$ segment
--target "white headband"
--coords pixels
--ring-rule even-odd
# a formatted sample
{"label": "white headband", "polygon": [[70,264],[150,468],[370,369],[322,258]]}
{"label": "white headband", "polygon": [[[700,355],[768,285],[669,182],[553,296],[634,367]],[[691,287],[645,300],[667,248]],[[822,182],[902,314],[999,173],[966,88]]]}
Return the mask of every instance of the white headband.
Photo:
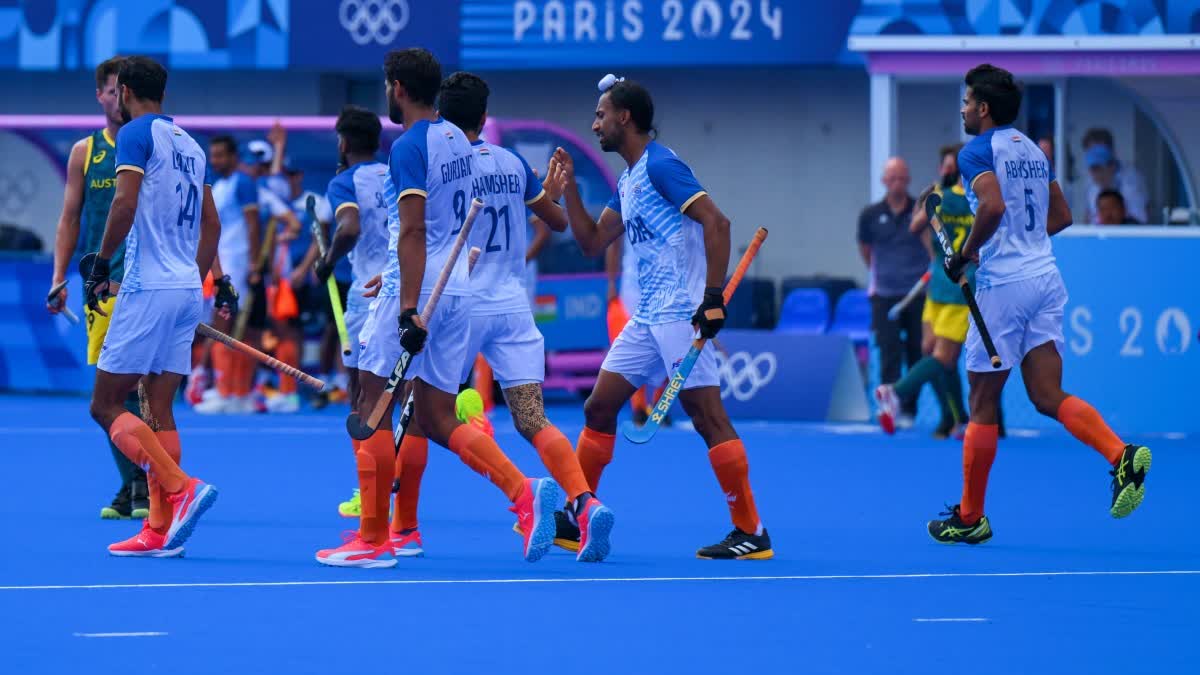
{"label": "white headband", "polygon": [[619,78],[611,73],[604,76],[600,81],[598,85],[599,91],[602,93],[606,92],[613,87],[616,83],[625,81],[625,78]]}

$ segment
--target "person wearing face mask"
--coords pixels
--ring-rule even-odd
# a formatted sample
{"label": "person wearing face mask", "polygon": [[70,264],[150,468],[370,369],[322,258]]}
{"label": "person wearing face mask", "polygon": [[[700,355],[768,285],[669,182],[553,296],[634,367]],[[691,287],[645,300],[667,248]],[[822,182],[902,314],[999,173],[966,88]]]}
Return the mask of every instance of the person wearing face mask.
{"label": "person wearing face mask", "polygon": [[[894,433],[902,400],[918,396],[923,385],[929,383],[934,387],[942,408],[942,418],[934,434],[937,438],[946,438],[965,427],[966,419],[961,382],[957,365],[968,328],[968,309],[960,289],[940,271],[942,254],[930,246],[932,261],[922,316],[924,357],[909,369],[905,376],[893,385],[881,384],[875,393],[880,409],[879,419],[885,433]],[[942,201],[937,213],[955,249],[959,250],[969,234],[974,218],[967,201],[957,165],[957,155],[962,145],[953,145],[940,148],[939,181],[924,190],[917,200],[909,230],[921,236],[930,245],[929,222],[923,204],[930,193],[940,195]],[[973,283],[975,265],[971,264],[966,272]]]}

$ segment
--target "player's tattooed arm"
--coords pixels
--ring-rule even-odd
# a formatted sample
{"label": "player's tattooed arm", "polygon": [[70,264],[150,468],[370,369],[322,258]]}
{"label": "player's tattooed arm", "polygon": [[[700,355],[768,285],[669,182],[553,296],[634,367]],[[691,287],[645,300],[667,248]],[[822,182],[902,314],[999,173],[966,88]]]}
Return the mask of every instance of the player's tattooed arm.
{"label": "player's tattooed arm", "polygon": [[974,222],[966,241],[961,248],[962,257],[968,259],[976,259],[982,246],[995,234],[1006,211],[1005,204],[998,180],[994,172],[988,171],[977,176],[971,186],[978,199]]}
{"label": "player's tattooed arm", "polygon": [[504,391],[504,395],[511,412],[516,429],[526,439],[531,441],[536,434],[550,425],[545,413],[541,385],[537,383],[530,383],[509,388]]}
{"label": "player's tattooed arm", "polygon": [[1057,181],[1052,181],[1050,185],[1050,203],[1047,220],[1047,232],[1049,236],[1054,236],[1074,223],[1070,208]]}
{"label": "player's tattooed arm", "polygon": [[624,227],[619,214],[608,208],[603,211],[599,222],[593,220],[583,203],[574,174],[573,160],[565,150],[558,148],[551,161],[550,171],[562,170],[566,181],[565,197],[569,225],[583,253],[588,256],[592,257],[601,255],[612,241],[620,237]]}
{"label": "player's tattooed arm", "polygon": [[221,225],[209,185],[204,185],[201,214],[201,229],[196,261],[201,279],[205,278],[213,265],[220,236]]}
{"label": "player's tattooed arm", "polygon": [[694,200],[685,212],[686,216],[701,225],[703,229],[707,268],[706,287],[719,289],[723,287],[728,268],[730,253],[730,221],[720,210],[712,199],[705,193]]}

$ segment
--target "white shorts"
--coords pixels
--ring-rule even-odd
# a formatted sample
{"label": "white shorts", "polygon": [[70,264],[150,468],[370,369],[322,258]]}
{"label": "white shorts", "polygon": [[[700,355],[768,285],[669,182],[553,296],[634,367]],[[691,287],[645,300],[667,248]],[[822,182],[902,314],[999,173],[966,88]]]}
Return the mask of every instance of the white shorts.
{"label": "white shorts", "polygon": [[463,365],[461,381],[466,381],[473,364],[473,355],[482,353],[494,372],[495,379],[500,383],[502,389],[509,389],[520,385],[543,382],[545,375],[545,359],[544,338],[536,326],[530,311],[501,315],[472,316],[470,324],[470,337],[466,353],[467,357]]}
{"label": "white shorts", "polygon": [[349,302],[344,312],[344,318],[348,338],[350,342],[351,354],[347,355],[343,354],[342,359],[344,366],[348,368],[357,368],[361,357],[361,334],[370,313],[370,309],[373,303],[363,299],[361,303]]}
{"label": "white shorts", "polygon": [[[1001,361],[1001,370],[1008,370],[1020,365],[1025,355],[1035,348],[1052,341],[1062,353],[1064,341],[1063,326],[1064,307],[1069,297],[1059,272],[1055,269],[1043,275],[976,291],[976,301]],[[976,326],[972,317],[966,340],[966,365],[969,372],[994,372]]]}
{"label": "white shorts", "polygon": [[[690,349],[696,334],[689,321],[684,320],[657,325],[646,325],[631,321],[627,323],[610,348],[600,368],[620,375],[637,388],[647,384],[658,385],[677,369]],[[683,388],[688,389],[719,385],[717,365],[711,345],[703,349]]]}
{"label": "white shorts", "polygon": [[[466,296],[450,296],[442,295],[427,328],[429,335],[423,350],[411,361],[406,379],[419,379],[447,393],[457,394],[463,365],[466,359],[470,325],[471,298]],[[390,377],[401,354],[398,332],[399,300],[398,296],[378,297],[371,305],[371,310],[360,335],[359,368],[384,378]],[[424,306],[428,296],[422,294],[418,306]]]}
{"label": "white shorts", "polygon": [[183,375],[191,372],[191,349],[196,328],[202,319],[203,303],[201,288],[189,289],[168,289],[121,292],[97,364],[99,369],[112,374],[143,374],[169,372]]}

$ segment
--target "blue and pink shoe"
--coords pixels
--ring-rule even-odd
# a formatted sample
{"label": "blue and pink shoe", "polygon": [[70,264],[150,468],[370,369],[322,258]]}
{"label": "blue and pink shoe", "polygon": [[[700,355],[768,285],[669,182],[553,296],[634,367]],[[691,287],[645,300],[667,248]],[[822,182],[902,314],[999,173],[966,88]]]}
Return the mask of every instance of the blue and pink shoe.
{"label": "blue and pink shoe", "polygon": [[614,516],[611,510],[594,497],[589,497],[581,512],[576,514],[580,535],[577,562],[602,562],[610,553],[610,535],[614,522]]}
{"label": "blue and pink shoe", "polygon": [[162,548],[167,549],[178,549],[192,534],[198,520],[216,501],[218,493],[216,488],[196,478],[190,478],[184,488],[180,492],[167,496],[173,505],[173,515],[172,522],[166,534],[166,542]]}
{"label": "blue and pink shoe", "polygon": [[536,562],[546,554],[554,542],[556,531],[554,511],[563,500],[561,489],[552,478],[526,478],[522,492],[509,510],[518,516],[518,525],[523,535],[524,544],[523,548],[524,558],[527,562]]}

